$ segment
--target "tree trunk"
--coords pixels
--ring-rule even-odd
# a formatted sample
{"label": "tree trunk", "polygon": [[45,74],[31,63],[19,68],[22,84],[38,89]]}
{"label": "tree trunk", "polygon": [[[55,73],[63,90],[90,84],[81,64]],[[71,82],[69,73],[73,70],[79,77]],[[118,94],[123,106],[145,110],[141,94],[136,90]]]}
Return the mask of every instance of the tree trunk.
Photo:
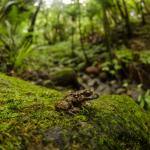
{"label": "tree trunk", "polygon": [[89,18],[91,27],[91,33],[93,37],[94,34],[94,26],[93,21],[93,17],[91,17]]}
{"label": "tree trunk", "polygon": [[80,2],[80,0],[77,0],[78,10],[78,24],[79,32],[80,40],[81,48],[83,52],[83,54],[85,58],[86,63],[89,64],[89,60],[87,54],[85,50],[84,43],[82,39],[82,35],[81,24],[81,17],[80,19],[81,15]]}
{"label": "tree trunk", "polygon": [[124,11],[123,13],[122,7],[120,3],[120,0],[116,0],[118,9],[123,20],[125,18]]}
{"label": "tree trunk", "polygon": [[127,37],[130,38],[132,34],[131,28],[130,25],[130,20],[127,6],[125,0],[122,0],[123,5],[125,14],[124,18],[125,16],[124,20],[125,18],[126,29],[127,33]]}
{"label": "tree trunk", "polygon": [[32,43],[33,41],[33,35],[31,34],[33,34],[36,21],[38,13],[39,13],[42,3],[42,0],[40,0],[40,1],[36,9],[34,14],[33,15],[31,19],[31,23],[28,29],[28,34],[23,41],[23,43],[21,45],[28,48]]}
{"label": "tree trunk", "polygon": [[110,40],[111,37],[110,32],[110,28],[107,14],[106,10],[104,6],[102,6],[103,12],[103,23],[105,35],[106,45],[107,50],[109,53],[110,60],[112,61],[112,57],[111,44],[111,38]]}
{"label": "tree trunk", "polygon": [[146,23],[145,17],[144,14],[144,10],[143,5],[145,5],[145,4],[144,0],[141,0],[140,3],[140,8],[142,20],[142,25],[145,25]]}
{"label": "tree trunk", "polygon": [[148,14],[149,12],[150,14],[150,10],[148,6],[147,8],[148,5],[146,5],[145,0],[142,0],[144,5],[144,7]]}
{"label": "tree trunk", "polygon": [[72,56],[73,58],[75,53],[74,52],[74,28],[72,26],[72,28],[71,31],[72,29],[71,34],[71,48],[72,52]]}

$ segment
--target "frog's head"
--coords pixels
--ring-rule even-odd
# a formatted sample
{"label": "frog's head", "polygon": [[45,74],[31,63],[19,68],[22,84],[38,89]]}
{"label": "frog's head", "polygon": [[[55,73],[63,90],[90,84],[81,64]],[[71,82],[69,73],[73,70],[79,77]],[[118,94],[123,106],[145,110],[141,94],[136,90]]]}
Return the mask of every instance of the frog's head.
{"label": "frog's head", "polygon": [[81,93],[83,95],[86,97],[88,97],[92,95],[93,95],[93,91],[91,90],[89,90],[85,89],[87,90],[82,90]]}
{"label": "frog's head", "polygon": [[86,89],[84,89],[86,90],[82,90],[80,94],[81,95],[86,98],[93,99],[100,97],[98,96],[99,95],[92,90]]}

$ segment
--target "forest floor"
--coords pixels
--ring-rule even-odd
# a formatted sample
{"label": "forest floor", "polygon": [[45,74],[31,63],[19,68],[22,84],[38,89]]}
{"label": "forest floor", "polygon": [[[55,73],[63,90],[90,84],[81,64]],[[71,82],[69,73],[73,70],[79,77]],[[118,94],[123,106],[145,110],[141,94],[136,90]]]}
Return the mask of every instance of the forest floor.
{"label": "forest floor", "polygon": [[[101,44],[93,45],[92,47],[85,45],[89,60],[92,62],[90,65],[86,65],[83,54],[78,42],[76,44],[75,54],[76,55],[72,56],[71,46],[69,41],[55,44],[56,45],[39,47],[34,51],[33,51],[30,57],[26,62],[26,66],[24,70],[20,73],[11,73],[15,76],[18,76],[26,80],[29,80],[36,84],[42,85],[43,86],[56,88],[61,90],[65,89],[69,87],[73,87],[71,79],[65,86],[60,88],[59,83],[57,87],[55,86],[53,87],[51,83],[52,78],[51,77],[53,72],[56,72],[65,68],[73,68],[77,81],[79,85],[77,89],[83,89],[87,88],[89,89],[93,89],[101,95],[114,94],[125,94],[131,96],[134,100],[138,100],[139,96],[145,93],[150,87],[150,79],[149,75],[150,71],[150,41],[149,43],[150,35],[150,27],[149,23],[143,26],[138,24],[133,31],[133,36],[128,40],[129,48],[127,48],[122,44],[117,45],[113,52],[115,57],[114,56],[113,65],[116,66],[112,68],[109,65],[110,61],[106,59],[107,57],[104,46]],[[128,66],[124,66],[124,62],[122,60],[128,61]],[[124,51],[124,54],[118,53],[118,49]],[[137,58],[131,58],[138,56],[138,62]],[[120,34],[116,32],[116,36]],[[121,68],[123,69],[117,69],[117,67]]]}

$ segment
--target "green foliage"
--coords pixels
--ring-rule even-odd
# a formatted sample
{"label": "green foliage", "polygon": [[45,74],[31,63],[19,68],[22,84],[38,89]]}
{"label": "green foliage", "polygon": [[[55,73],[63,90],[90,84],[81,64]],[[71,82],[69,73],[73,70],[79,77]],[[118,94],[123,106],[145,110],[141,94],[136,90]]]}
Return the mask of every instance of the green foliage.
{"label": "green foliage", "polygon": [[132,62],[134,58],[133,53],[134,52],[130,49],[123,49],[121,50],[116,50],[115,53],[116,58],[121,62],[126,63],[124,64],[128,64]]}
{"label": "green foliage", "polygon": [[108,60],[103,63],[102,66],[102,71],[108,72],[110,74],[114,76],[116,76],[119,72],[120,71],[122,70],[124,66],[122,65],[128,66],[132,61],[133,63],[134,57],[132,50],[128,49],[123,49],[121,50],[115,50],[115,58],[112,59],[112,61]]}
{"label": "green foliage", "polygon": [[34,47],[29,47],[25,48],[27,47],[22,47],[18,52],[16,55],[15,61],[14,64],[14,69],[16,69],[17,71],[18,67],[20,71],[21,69],[22,66],[23,68],[23,63],[26,57],[27,58],[31,52],[33,48]]}
{"label": "green foliage", "polygon": [[89,19],[93,19],[93,17],[95,17],[100,11],[99,5],[97,5],[96,1],[89,1],[87,4],[86,9],[85,7],[86,11],[85,9],[87,17],[91,18]]}
{"label": "green foliage", "polygon": [[101,66],[102,67],[102,71],[104,71],[114,76],[118,74],[118,73],[122,68],[122,67],[117,59],[113,59],[112,61],[108,61],[104,62]]}
{"label": "green foliage", "polygon": [[[6,65],[6,70],[7,68],[7,64],[12,67],[13,67],[16,62],[16,57],[18,60],[20,56],[17,56],[19,50],[22,46],[22,42],[25,38],[27,35],[25,34],[25,30],[27,30],[27,23],[30,12],[30,11],[28,12],[25,8],[27,7],[23,5],[22,4],[20,1],[12,1],[7,3],[6,3],[2,9],[2,12],[5,13],[5,14],[2,19],[4,20],[0,25],[0,32],[1,30],[0,39],[0,44],[2,45],[3,53],[2,58],[4,63],[7,62]],[[25,53],[24,56],[26,55]],[[23,10],[24,8],[24,12]]]}
{"label": "green foliage", "polygon": [[145,108],[143,109],[150,111],[150,90],[147,90],[144,94],[138,97],[138,102],[141,108]]}
{"label": "green foliage", "polygon": [[113,5],[113,1],[111,0],[97,0],[102,6],[103,7],[107,9],[111,8]]}
{"label": "green foliage", "polygon": [[[55,0],[51,1],[51,5],[47,6],[44,4],[41,5],[41,9],[37,19],[34,32],[28,32],[29,30],[30,24],[32,24],[33,14],[37,7],[37,2],[34,0],[30,1],[14,0],[10,1],[6,0],[2,0],[0,3],[0,17],[1,21],[0,26],[0,47],[2,47],[0,50],[3,54],[0,57],[4,63],[0,62],[4,69],[8,66],[15,66],[15,68],[20,68],[24,61],[29,55],[31,51],[32,47],[26,49],[23,43],[27,37],[33,37],[33,45],[36,45],[38,50],[37,55],[33,52],[37,58],[37,59],[33,56],[35,60],[39,59],[43,66],[45,65],[47,67],[55,64],[53,63],[65,66],[81,68],[85,68],[84,55],[88,55],[88,59],[91,59],[91,61],[95,61],[101,54],[100,49],[98,54],[94,55],[95,53],[94,49],[91,50],[95,43],[102,46],[107,47],[107,52],[110,56],[109,60],[102,64],[102,70],[107,72],[115,76],[121,69],[123,63],[127,65],[133,60],[133,56],[132,51],[127,49],[121,50],[114,50],[114,59],[112,50],[113,48],[112,38],[113,38],[111,34],[116,30],[120,29],[120,25],[122,27],[120,31],[115,33],[117,40],[121,40],[125,43],[120,44],[126,44],[125,39],[119,39],[120,32],[126,38],[125,28],[127,28],[127,24],[128,22],[130,27],[132,24],[132,19],[136,18],[136,24],[133,24],[133,28],[136,27],[139,22],[141,22],[142,14],[141,10],[138,8],[142,8],[144,13],[148,12],[146,5],[150,4],[148,0],[143,4],[138,0],[132,1],[124,0],[125,4],[121,1],[115,0],[88,0],[83,3],[79,0],[73,0],[70,4],[66,4],[60,0]],[[140,54],[140,59],[142,63],[149,63],[149,56],[145,52]],[[63,43],[68,42],[67,46],[59,43]],[[127,18],[125,10],[127,9],[127,13],[129,18]],[[40,52],[40,46],[44,45],[42,49]],[[28,63],[30,66],[32,62],[29,61]],[[46,45],[51,45],[55,45],[50,47]],[[76,41],[80,41],[81,45]],[[124,8],[126,3],[127,8]],[[36,66],[37,69],[41,67]],[[126,21],[131,18],[130,20]]]}
{"label": "green foliage", "polygon": [[76,21],[78,14],[78,6],[74,4],[70,4],[66,7],[65,12],[66,12],[68,16],[70,16],[72,21]]}
{"label": "green foliage", "polygon": [[148,51],[143,51],[139,54],[140,56],[140,61],[144,64],[150,64],[150,51],[146,50]]}

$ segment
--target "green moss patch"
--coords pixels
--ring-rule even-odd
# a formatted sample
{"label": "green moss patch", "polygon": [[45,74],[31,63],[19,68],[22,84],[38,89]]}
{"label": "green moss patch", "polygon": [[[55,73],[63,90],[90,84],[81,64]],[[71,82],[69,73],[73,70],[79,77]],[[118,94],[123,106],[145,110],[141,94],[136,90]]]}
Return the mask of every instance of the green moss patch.
{"label": "green moss patch", "polygon": [[73,116],[64,113],[56,112],[54,107],[56,102],[62,99],[65,93],[33,85],[27,82],[0,74],[0,149],[4,150],[37,149],[45,150],[50,149],[66,149],[74,150],[81,149],[85,150],[90,149],[126,149],[150,149],[150,118],[133,100],[126,96],[106,96],[96,100],[91,101],[91,103],[82,109],[80,113]]}

